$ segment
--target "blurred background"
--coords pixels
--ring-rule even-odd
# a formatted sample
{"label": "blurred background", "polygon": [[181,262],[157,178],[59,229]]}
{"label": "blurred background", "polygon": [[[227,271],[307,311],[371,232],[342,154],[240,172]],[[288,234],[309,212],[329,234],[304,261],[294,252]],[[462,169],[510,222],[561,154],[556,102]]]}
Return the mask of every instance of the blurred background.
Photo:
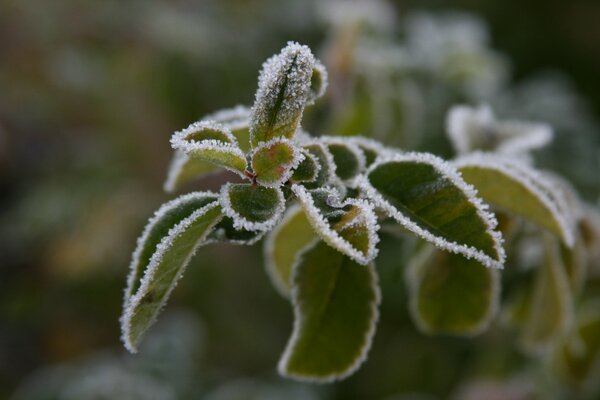
{"label": "blurred background", "polygon": [[[513,347],[511,334],[498,329],[475,339],[434,338],[418,333],[408,315],[403,277],[393,241],[384,239],[379,264],[383,293],[382,316],[369,361],[345,382],[322,386],[293,383],[277,377],[275,366],[292,327],[292,308],[271,286],[262,266],[262,248],[213,245],[202,249],[193,261],[139,355],[130,357],[120,345],[118,321],[128,264],[139,233],[155,208],[173,196],[161,191],[172,152],[168,143],[171,133],[218,109],[252,104],[260,64],[291,40],[309,45],[330,69],[331,92],[306,114],[305,128],[316,134],[367,134],[398,147],[430,151],[447,158],[453,154],[444,134],[444,114],[454,102],[491,103],[500,117],[544,121],[555,127],[556,143],[535,156],[539,164],[570,179],[587,202],[598,205],[600,182],[600,78],[600,2],[593,0],[502,0],[328,2],[279,0],[146,1],[2,0],[0,12],[0,399],[421,399],[476,398],[472,393],[504,393],[503,399],[545,398],[528,374],[535,363]],[[224,175],[191,183],[185,190],[218,188]],[[378,95],[386,86],[381,71],[388,71],[396,92]],[[391,103],[397,110],[378,115]],[[502,377],[489,384],[487,376]],[[364,99],[372,112],[362,110]]]}

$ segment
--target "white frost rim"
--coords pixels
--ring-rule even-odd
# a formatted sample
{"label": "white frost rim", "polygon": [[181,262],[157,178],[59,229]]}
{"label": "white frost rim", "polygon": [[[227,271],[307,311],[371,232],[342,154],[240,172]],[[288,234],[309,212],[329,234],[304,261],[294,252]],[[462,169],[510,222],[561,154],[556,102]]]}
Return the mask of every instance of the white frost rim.
{"label": "white frost rim", "polygon": [[285,209],[285,199],[282,191],[278,188],[270,188],[275,190],[278,198],[278,203],[273,215],[270,219],[260,222],[254,222],[247,219],[235,211],[231,203],[231,200],[229,194],[230,188],[233,184],[229,182],[222,186],[219,197],[219,201],[223,209],[224,214],[233,220],[233,225],[235,229],[244,229],[250,231],[269,231],[278,223]]}
{"label": "white frost rim", "polygon": [[256,153],[263,150],[278,144],[284,144],[288,146],[292,149],[292,160],[289,162],[280,166],[280,167],[284,168],[284,171],[278,180],[270,182],[263,182],[258,174],[256,180],[260,185],[268,187],[277,188],[281,186],[290,179],[293,174],[293,170],[304,160],[305,156],[295,144],[290,140],[284,137],[277,137],[265,142],[261,142],[253,149],[251,158],[253,170],[254,169],[253,160]]}

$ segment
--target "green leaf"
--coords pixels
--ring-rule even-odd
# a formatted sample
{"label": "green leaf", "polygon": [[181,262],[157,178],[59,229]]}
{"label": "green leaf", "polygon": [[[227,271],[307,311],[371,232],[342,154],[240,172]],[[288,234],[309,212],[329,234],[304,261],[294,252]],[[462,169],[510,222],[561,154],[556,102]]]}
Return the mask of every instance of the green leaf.
{"label": "green leaf", "polygon": [[320,170],[320,165],[317,159],[313,154],[306,150],[302,151],[304,158],[300,163],[294,170],[292,176],[290,180],[295,183],[302,182],[314,182],[318,178]]}
{"label": "green leaf", "polygon": [[344,139],[328,137],[329,138],[322,138],[333,157],[336,167],[335,171],[338,177],[343,180],[348,180],[354,177],[364,171],[366,163],[365,157],[359,147]]}
{"label": "green leaf", "polygon": [[573,227],[573,222],[571,218],[556,200],[561,197],[560,189],[530,167],[513,159],[501,157],[491,154],[476,153],[458,160],[455,162],[465,181],[473,185],[484,200],[501,209],[518,215],[557,235],[570,247],[574,244]]}
{"label": "green leaf", "polygon": [[347,199],[340,202],[339,195],[334,189],[326,188],[309,191],[300,185],[292,185],[292,191],[299,201],[309,222],[317,234],[329,245],[359,263],[365,265],[374,260],[377,254],[376,246],[379,240],[377,233],[379,229],[376,216],[371,205],[362,199]]}
{"label": "green leaf", "polygon": [[355,136],[345,139],[355,145],[361,150],[364,155],[365,159],[365,167],[371,166],[376,160],[379,156],[383,156],[388,151],[378,142],[374,140],[364,137],[360,136]]}
{"label": "green leaf", "polygon": [[475,259],[487,266],[502,268],[505,257],[501,236],[495,229],[497,223],[493,215],[487,212],[487,207],[477,198],[473,189],[463,181],[454,168],[442,160],[432,155],[424,153],[403,153],[379,161],[371,166],[365,177],[359,176],[357,180],[358,187],[373,204],[410,231],[440,248]]}
{"label": "green leaf", "polygon": [[317,237],[315,232],[305,216],[301,207],[294,205],[288,209],[284,216],[282,221],[266,238],[264,247],[265,261],[267,272],[275,288],[285,297],[290,297],[292,268],[297,258],[299,252]]}
{"label": "green leaf", "polygon": [[187,128],[174,134],[171,139],[172,148],[184,152],[187,156],[215,164],[233,171],[243,176],[247,166],[246,159],[230,129],[223,125],[212,121],[201,121],[191,125]]}
{"label": "green leaf", "polygon": [[278,369],[281,375],[305,381],[328,382],[343,378],[353,373],[366,358],[375,332],[380,296],[376,272],[372,264],[365,266],[359,265],[322,242],[317,242],[305,251],[294,268],[292,296],[295,320],[293,333],[281,358]]}
{"label": "green leaf", "polygon": [[192,180],[212,173],[220,171],[219,166],[201,159],[188,156],[183,151],[177,150],[175,153],[168,170],[167,178],[163,187],[166,192],[171,193],[180,189],[183,185]]}
{"label": "green leaf", "polygon": [[592,301],[583,305],[576,326],[570,334],[562,340],[553,353],[552,360],[555,370],[564,381],[587,395],[583,398],[597,398],[599,390],[598,383],[600,376],[600,304],[596,301]]}
{"label": "green leaf", "polygon": [[280,189],[248,184],[234,184],[228,183],[222,187],[221,191],[220,200],[225,215],[233,220],[233,228],[240,230],[242,229],[250,231],[267,231],[273,228],[279,220],[285,208],[285,202],[283,194]]}
{"label": "green leaf", "polygon": [[559,244],[554,237],[544,234],[544,244],[545,250],[544,259],[537,272],[523,328],[522,339],[523,347],[532,352],[544,351],[553,345],[570,329],[573,318],[573,297],[560,253]]}
{"label": "green leaf", "polygon": [[319,143],[312,143],[303,146],[303,148],[313,155],[316,159],[319,166],[319,170],[317,176],[314,181],[305,183],[304,186],[310,189],[314,189],[322,187],[326,185],[336,178],[335,171],[335,165],[333,157],[327,148],[323,145]]}
{"label": "green leaf", "polygon": [[310,96],[311,79],[316,60],[307,46],[302,46],[297,43],[290,42],[278,55],[273,56],[264,63],[259,78],[259,85],[251,117],[250,138],[252,146],[256,146],[261,142],[266,142],[277,137],[292,138],[298,128],[304,108]]}
{"label": "green leaf", "polygon": [[258,183],[265,186],[278,187],[290,179],[292,174],[292,170],[298,166],[303,157],[299,149],[288,140],[281,138],[276,138],[268,142],[259,144],[253,152],[251,164]]}
{"label": "green leaf", "polygon": [[159,311],[163,307],[194,252],[213,227],[222,217],[221,208],[214,193],[199,193],[185,195],[162,206],[148,224],[139,240],[133,258],[125,296],[123,314],[121,320],[123,342],[129,351],[135,352],[144,333],[154,322]]}
{"label": "green leaf", "polygon": [[410,311],[418,327],[424,332],[430,334],[441,334],[467,336],[479,334],[487,328],[498,310],[500,298],[500,277],[497,269],[487,268],[477,261],[467,259],[461,255],[441,251],[430,245],[428,245],[417,253],[406,271],[406,279],[410,294]]}

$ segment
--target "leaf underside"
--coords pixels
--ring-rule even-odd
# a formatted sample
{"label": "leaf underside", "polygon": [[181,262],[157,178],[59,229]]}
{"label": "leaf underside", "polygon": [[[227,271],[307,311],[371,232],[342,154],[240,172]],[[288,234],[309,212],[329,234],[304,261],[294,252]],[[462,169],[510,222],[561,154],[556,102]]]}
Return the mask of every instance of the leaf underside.
{"label": "leaf underside", "polygon": [[316,234],[299,206],[293,206],[287,211],[278,227],[267,236],[265,243],[265,254],[267,271],[274,285],[281,294],[285,297],[290,297],[291,285],[292,268],[300,251],[303,249],[316,238]]}
{"label": "leaf underside", "polygon": [[487,328],[498,307],[500,293],[498,270],[486,267],[474,260],[470,260],[458,254],[453,254],[436,249],[432,246],[426,245],[413,260],[406,272],[410,295],[410,311],[419,328],[426,333],[465,336],[471,336],[480,333]]}
{"label": "leaf underside", "polygon": [[326,382],[344,378],[356,370],[365,359],[371,344],[378,316],[378,306],[380,299],[376,273],[373,265],[363,266],[356,263],[336,251],[322,242],[317,242],[306,250],[301,256],[299,262],[294,268],[292,297],[295,319],[294,330],[279,364],[279,371],[282,375],[300,380]]}

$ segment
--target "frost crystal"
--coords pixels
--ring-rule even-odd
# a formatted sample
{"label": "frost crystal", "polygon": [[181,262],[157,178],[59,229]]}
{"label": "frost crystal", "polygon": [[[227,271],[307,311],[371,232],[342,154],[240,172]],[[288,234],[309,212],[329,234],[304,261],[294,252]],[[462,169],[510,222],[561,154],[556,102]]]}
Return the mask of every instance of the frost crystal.
{"label": "frost crystal", "polygon": [[476,259],[487,267],[502,268],[506,257],[502,244],[503,240],[501,234],[495,230],[497,223],[495,216],[488,210],[488,206],[480,200],[474,187],[465,182],[453,166],[441,159],[431,154],[410,152],[381,158],[369,168],[366,175],[383,163],[398,161],[411,161],[428,164],[450,181],[467,196],[469,202],[474,206],[481,221],[486,225],[488,234],[493,238],[495,251],[498,255],[497,261],[476,248],[455,242],[451,242],[422,228],[386,200],[370,183],[365,175],[358,176],[354,183],[373,204],[410,231],[422,238],[432,243],[439,248],[455,253],[461,254],[468,258]]}
{"label": "frost crystal", "polygon": [[477,149],[484,150],[492,150],[504,154],[522,156],[531,150],[543,147],[551,141],[553,136],[551,128],[545,124],[514,121],[497,121],[490,107],[485,104],[476,108],[465,106],[454,106],[447,114],[447,132],[458,154],[465,154]]}
{"label": "frost crystal", "polygon": [[[274,188],[279,187],[290,179],[293,173],[293,170],[304,160],[305,156],[297,146],[290,140],[284,137],[272,138],[267,142],[261,142],[253,151],[253,164],[254,172],[257,173],[257,182],[261,185]],[[265,151],[265,149],[271,149],[279,144],[287,145],[292,152],[292,159],[288,162],[277,166],[276,168],[278,173],[280,174],[279,179],[271,181],[263,181],[259,173],[254,166],[254,155],[261,152]]]}
{"label": "frost crystal", "polygon": [[292,137],[296,130],[300,121],[303,110],[309,98],[311,78],[316,61],[308,46],[302,46],[294,42],[288,42],[287,46],[278,54],[268,59],[263,65],[259,76],[258,89],[251,115],[250,135],[252,144],[256,145],[263,141],[267,141],[273,137],[280,136]]}

